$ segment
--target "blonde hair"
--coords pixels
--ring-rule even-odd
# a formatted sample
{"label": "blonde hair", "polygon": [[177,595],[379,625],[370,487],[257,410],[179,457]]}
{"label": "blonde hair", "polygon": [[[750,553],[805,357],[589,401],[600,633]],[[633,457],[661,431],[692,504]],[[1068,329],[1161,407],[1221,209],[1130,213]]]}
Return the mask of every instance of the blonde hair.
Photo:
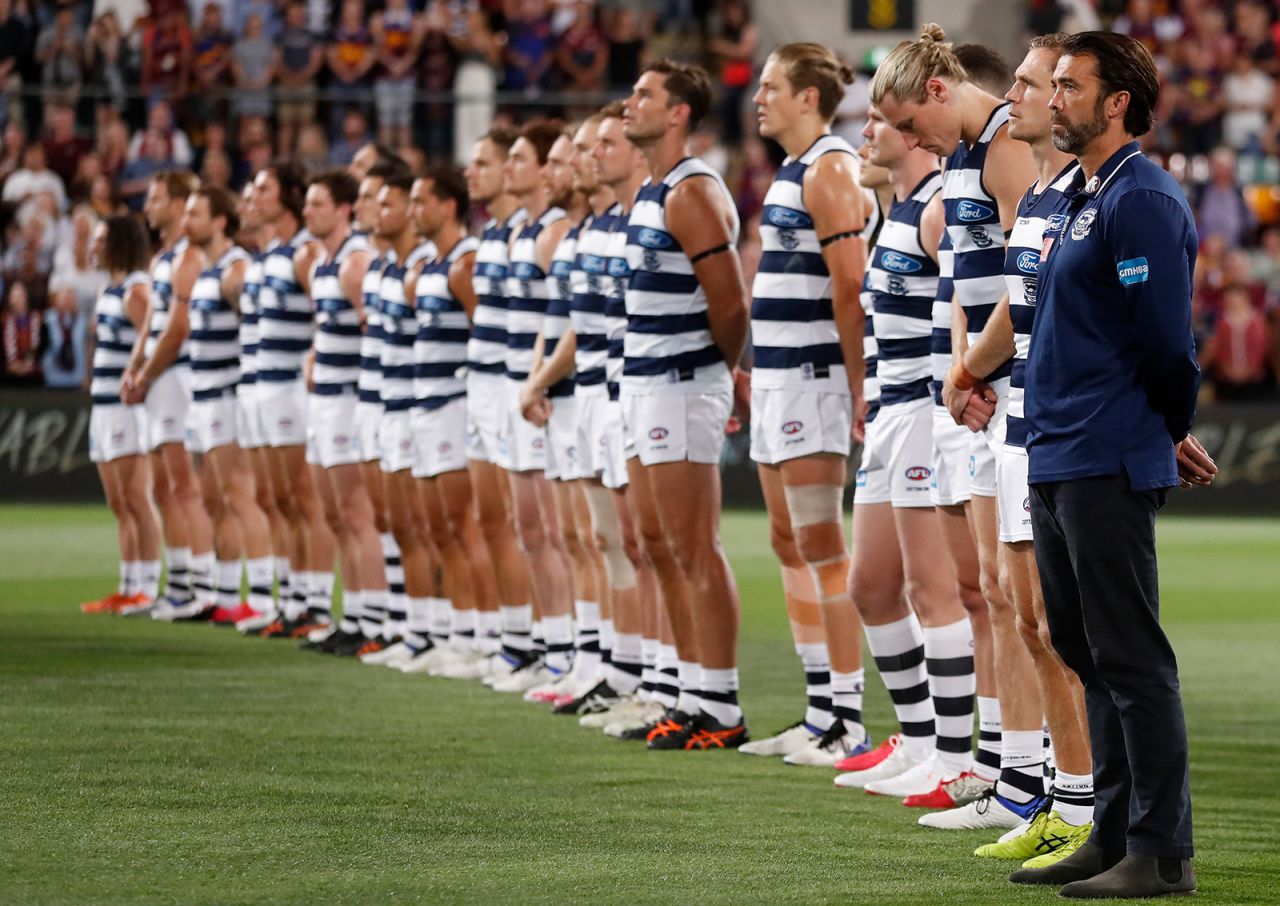
{"label": "blonde hair", "polygon": [[872,103],[879,104],[886,96],[891,95],[900,101],[921,102],[926,98],[925,84],[931,78],[947,78],[957,82],[968,81],[968,73],[953,51],[943,29],[934,22],[923,25],[919,40],[903,42],[893,49],[877,69],[871,85]]}
{"label": "blonde hair", "polygon": [[846,64],[842,63],[830,49],[820,44],[809,42],[796,42],[777,47],[770,56],[781,65],[794,92],[815,88],[819,92],[818,110],[824,121],[828,122],[834,117],[836,110],[844,95],[844,85],[851,84],[854,78],[853,70]]}

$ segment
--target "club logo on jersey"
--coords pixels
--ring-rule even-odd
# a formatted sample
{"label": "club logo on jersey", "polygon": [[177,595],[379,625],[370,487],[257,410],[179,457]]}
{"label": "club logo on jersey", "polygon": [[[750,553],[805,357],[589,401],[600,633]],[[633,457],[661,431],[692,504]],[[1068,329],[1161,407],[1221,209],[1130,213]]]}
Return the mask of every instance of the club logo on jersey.
{"label": "club logo on jersey", "polygon": [[885,251],[881,253],[880,265],[887,270],[903,274],[913,273],[921,270],[923,264],[912,258],[893,251]]}
{"label": "club logo on jersey", "polygon": [[963,222],[975,222],[985,220],[994,216],[994,211],[986,206],[970,200],[962,200],[956,207],[956,218]]}
{"label": "club logo on jersey", "polygon": [[980,249],[990,248],[994,244],[994,240],[990,236],[985,227],[974,225],[966,227],[966,231],[974,245]]}
{"label": "club logo on jersey", "polygon": [[905,296],[907,292],[906,284],[902,278],[898,276],[890,276],[886,283],[886,289],[889,294],[900,296]]}
{"label": "club logo on jersey", "polygon": [[673,238],[665,232],[649,228],[640,228],[637,232],[637,243],[644,248],[653,249],[666,249],[673,246]]}
{"label": "club logo on jersey", "polygon": [[908,480],[917,482],[924,481],[930,478],[932,472],[929,467],[919,466],[914,466],[905,470],[905,476]]}
{"label": "club logo on jersey", "polygon": [[789,251],[794,251],[800,245],[800,240],[794,231],[787,229],[778,230],[778,241],[784,250]]}
{"label": "club logo on jersey", "polygon": [[1019,271],[1026,274],[1036,274],[1038,267],[1040,258],[1037,253],[1028,250],[1022,252],[1018,257],[1016,261],[1016,266]]}
{"label": "club logo on jersey", "polygon": [[1149,277],[1150,270],[1147,259],[1142,257],[1120,261],[1117,265],[1117,271],[1121,284],[1126,286],[1146,282]]}
{"label": "club logo on jersey", "polygon": [[1072,226],[1070,235],[1072,240],[1078,241],[1084,239],[1088,235],[1097,215],[1096,209],[1089,209],[1081,213]]}
{"label": "club logo on jersey", "polygon": [[802,431],[804,426],[802,421],[794,420],[785,423],[780,427],[783,434],[790,435],[794,435]]}
{"label": "club logo on jersey", "polygon": [[658,441],[665,440],[669,435],[668,429],[661,427],[653,427],[648,433],[649,440]]}
{"label": "club logo on jersey", "polygon": [[644,269],[651,271],[656,271],[660,269],[660,265],[657,252],[652,250],[647,249],[643,252],[642,261]]}
{"label": "club logo on jersey", "polygon": [[806,214],[792,209],[771,206],[768,210],[766,217],[767,221],[775,226],[794,229],[812,227],[812,220]]}
{"label": "club logo on jersey", "polygon": [[1056,233],[1060,233],[1065,227],[1068,220],[1068,216],[1064,214],[1055,214],[1048,217],[1045,226],[1045,234]]}
{"label": "club logo on jersey", "polygon": [[1023,303],[1029,306],[1035,306],[1037,302],[1037,284],[1038,282],[1036,277],[1022,277],[1023,289]]}

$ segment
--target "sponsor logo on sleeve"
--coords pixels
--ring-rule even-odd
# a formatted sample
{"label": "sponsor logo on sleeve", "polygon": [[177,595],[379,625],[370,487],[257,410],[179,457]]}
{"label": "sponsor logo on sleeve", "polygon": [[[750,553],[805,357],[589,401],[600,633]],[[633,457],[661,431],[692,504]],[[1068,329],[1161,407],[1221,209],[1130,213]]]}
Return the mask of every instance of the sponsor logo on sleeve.
{"label": "sponsor logo on sleeve", "polygon": [[1117,262],[1117,272],[1121,284],[1126,286],[1146,282],[1149,277],[1150,269],[1146,257],[1140,257]]}

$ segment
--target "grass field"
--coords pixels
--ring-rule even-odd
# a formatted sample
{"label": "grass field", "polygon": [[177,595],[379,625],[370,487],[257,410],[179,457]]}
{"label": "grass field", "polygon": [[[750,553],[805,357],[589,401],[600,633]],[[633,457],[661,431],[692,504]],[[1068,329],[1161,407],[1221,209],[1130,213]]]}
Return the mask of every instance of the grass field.
{"label": "grass field", "polygon": [[[975,859],[969,853],[991,835],[927,831],[899,804],[832,786],[829,773],[728,753],[654,753],[603,737],[476,684],[411,676],[300,652],[291,643],[242,638],[226,630],[81,615],[77,602],[109,592],[114,583],[113,529],[106,508],[0,508],[0,903],[7,903],[500,903],[1033,903],[1054,900],[1053,889],[1021,889],[1004,881],[1012,865]],[[1216,903],[1280,902],[1280,862],[1275,846],[1276,790],[1280,788],[1280,704],[1274,678],[1280,639],[1280,521],[1169,520],[1160,526],[1165,619],[1179,653],[1190,733],[1201,898]],[[791,646],[763,515],[731,514],[724,533],[743,592],[742,703],[758,736],[793,721],[802,707],[802,676]],[[890,728],[890,704],[870,670],[866,713],[877,740]]]}

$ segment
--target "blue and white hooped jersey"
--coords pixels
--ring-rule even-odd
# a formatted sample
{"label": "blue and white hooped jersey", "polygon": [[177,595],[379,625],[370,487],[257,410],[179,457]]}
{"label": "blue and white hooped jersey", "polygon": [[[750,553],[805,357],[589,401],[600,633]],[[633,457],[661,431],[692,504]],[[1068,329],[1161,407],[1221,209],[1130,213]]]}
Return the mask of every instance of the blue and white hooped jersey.
{"label": "blue and white hooped jersey", "polygon": [[706,293],[695,275],[692,262],[668,227],[665,205],[670,190],[689,177],[708,177],[714,180],[734,215],[730,244],[736,247],[739,231],[735,202],[719,174],[702,160],[687,157],[675,165],[659,184],[648,181],[640,188],[628,221],[626,253],[631,273],[625,299],[627,318],[623,385],[630,394],[696,393],[731,388],[731,363],[727,363],[713,340],[707,313]]}
{"label": "blue and white hooped jersey", "polygon": [[357,384],[359,401],[367,403],[380,404],[382,327],[381,322],[381,283],[383,270],[388,260],[383,256],[377,256],[370,263],[362,282],[363,308],[365,323],[360,346],[360,366]]}
{"label": "blue and white hooped jersey", "polygon": [[257,354],[259,339],[259,303],[266,252],[252,254],[245,270],[239,304],[240,316],[239,333],[240,355],[240,386],[247,386],[255,384],[257,379]]}
{"label": "blue and white hooped jersey", "polygon": [[100,292],[95,308],[95,347],[93,353],[90,391],[93,405],[123,405],[120,395],[123,372],[128,365],[138,334],[137,329],[129,318],[125,306],[125,299],[130,289],[137,285],[150,285],[152,278],[146,273],[136,271],[129,274],[120,284],[107,286]]}
{"label": "blue and white hooped jersey", "polygon": [[542,231],[552,224],[565,219],[565,212],[559,208],[550,208],[535,221],[525,223],[519,230],[511,247],[506,287],[508,308],[505,374],[510,379],[521,383],[527,378],[532,366],[533,350],[542,327],[549,301],[549,292],[546,280],[547,274],[538,262],[536,242]]}
{"label": "blue and white hooped jersey", "polygon": [[859,296],[865,319],[864,327],[863,350],[865,367],[864,388],[864,398],[868,406],[866,423],[871,423],[880,409],[880,391],[878,375],[878,347],[874,331],[874,318],[875,296],[868,288],[869,274],[865,274]]}
{"label": "blue and white hooped jersey", "polygon": [[[622,205],[615,203],[603,214],[589,216],[580,230],[577,242],[574,266],[571,276],[572,299],[570,317],[576,338],[576,394],[585,396],[606,394],[606,368],[609,355],[609,346],[606,319],[608,280],[607,248],[612,228],[622,213]],[[625,304],[624,300],[623,323],[625,333]]]}
{"label": "blue and white hooped jersey", "polygon": [[[153,264],[150,279],[151,284],[150,323],[148,335],[144,347],[144,354],[148,357],[153,355],[159,339],[169,323],[173,301],[173,275],[174,263],[188,248],[188,241],[185,236],[178,239],[171,248],[160,253]],[[189,341],[184,339],[174,365],[187,365],[189,361]]]}
{"label": "blue and white hooped jersey", "polygon": [[436,257],[424,265],[416,280],[414,305],[416,316],[416,332],[413,347],[413,390],[417,407],[430,411],[466,395],[467,345],[470,334],[468,317],[462,304],[453,294],[449,286],[449,271],[455,262],[478,248],[479,240],[468,236],[458,241],[444,258]]}
{"label": "blue and white hooped jersey", "polygon": [[627,292],[632,273],[628,258],[628,213],[623,211],[610,223],[610,230],[605,239],[605,305],[604,320],[607,345],[606,370],[606,387],[610,399],[617,402],[620,398],[621,387],[625,366],[625,348],[629,325],[627,306]]}
{"label": "blue and white hooped jersey", "polygon": [[[544,349],[544,358],[549,358],[570,327],[570,312],[573,297],[572,278],[578,240],[583,224],[572,226],[553,251],[550,272],[546,279],[548,294],[548,304],[543,323]],[[573,395],[575,390],[575,376],[571,373],[548,388],[548,395],[553,398]]]}
{"label": "blue and white hooped jersey", "polygon": [[[982,176],[987,155],[991,142],[1008,121],[1010,106],[1006,103],[994,109],[977,141],[971,148],[962,143],[947,160],[943,188],[947,232],[950,236],[953,250],[953,297],[965,310],[969,343],[975,342],[1004,293],[1005,232],[1001,223],[998,203],[986,189]],[[1011,359],[986,378],[990,384],[1010,376],[1012,366]]]}
{"label": "blue and white hooped jersey", "polygon": [[473,288],[478,299],[473,315],[470,339],[468,345],[468,369],[474,373],[502,374],[506,371],[508,309],[506,280],[508,275],[510,235],[526,220],[526,212],[520,208],[500,224],[495,220],[490,220],[483,230],[475,260],[473,275]]}
{"label": "blue and white hooped jersey", "polygon": [[937,293],[939,274],[938,265],[922,246],[921,223],[925,209],[941,189],[943,175],[935,171],[923,179],[904,200],[895,199],[869,257],[867,285],[874,298],[873,319],[878,358],[877,370],[881,408],[928,402],[931,374],[932,309]]}
{"label": "blue and white hooped jersey", "polygon": [[[1014,333],[1015,351],[1009,388],[1006,435],[1005,442],[1014,447],[1025,447],[1027,429],[1024,413],[1026,367],[1035,312],[1037,289],[1037,272],[1046,231],[1050,229],[1050,219],[1066,215],[1065,193],[1080,168],[1073,161],[1038,195],[1031,186],[1020,202],[1017,220],[1010,236],[1005,262],[1005,274],[1010,301],[1010,315]],[[1056,221],[1051,229],[1060,230],[1062,225]]]}
{"label": "blue and white hooped jersey", "polygon": [[411,269],[420,261],[435,257],[435,247],[427,242],[413,250],[402,265],[393,252],[388,252],[380,285],[380,308],[382,332],[380,359],[382,376],[380,398],[386,412],[408,411],[414,404],[414,347],[418,330],[417,315],[413,299],[407,298],[405,279]]}
{"label": "blue and white hooped jersey", "polygon": [[311,348],[313,328],[312,301],[297,278],[294,257],[313,239],[307,230],[301,230],[287,242],[280,243],[269,251],[264,261],[264,274],[259,300],[258,380],[262,382],[286,382],[300,380],[303,361]]}
{"label": "blue and white hooped jersey", "polygon": [[951,326],[953,287],[953,253],[949,234],[944,230],[939,244],[938,257],[939,276],[937,293],[933,306],[931,349],[931,378],[930,387],[936,407],[945,412],[941,394],[942,385],[952,366]]}
{"label": "blue and white hooped jersey", "polygon": [[237,262],[248,261],[251,257],[242,247],[231,245],[216,262],[201,272],[193,287],[190,306],[191,334],[192,391],[194,401],[213,399],[234,392],[240,373],[239,320],[237,308],[228,302],[223,295],[222,279],[226,270]]}
{"label": "blue and white hooped jersey", "polygon": [[[765,197],[760,224],[762,256],[752,287],[751,332],[753,348],[752,387],[762,389],[790,389],[848,394],[848,383],[833,308],[831,279],[816,230],[804,199],[804,178],[809,167],[826,153],[856,154],[843,138],[823,134],[801,156],[783,161]],[[874,229],[870,218],[863,232],[864,239],[868,228]]]}
{"label": "blue and white hooped jersey", "polygon": [[353,233],[347,237],[333,256],[314,267],[311,278],[311,292],[315,313],[316,331],[314,341],[315,358],[312,372],[313,392],[318,395],[338,395],[355,392],[359,377],[362,336],[359,311],[342,290],[339,271],[352,254],[370,251],[367,239],[362,235]]}

